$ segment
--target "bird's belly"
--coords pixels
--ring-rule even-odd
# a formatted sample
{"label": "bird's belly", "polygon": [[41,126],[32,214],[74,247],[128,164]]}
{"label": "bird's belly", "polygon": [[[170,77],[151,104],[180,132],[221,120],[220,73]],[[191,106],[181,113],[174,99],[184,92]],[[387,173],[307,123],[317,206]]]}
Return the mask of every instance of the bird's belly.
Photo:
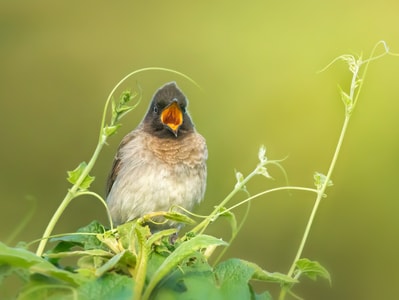
{"label": "bird's belly", "polygon": [[205,191],[206,171],[204,165],[189,166],[184,164],[161,164],[158,162],[154,161],[143,165],[134,167],[129,169],[129,166],[120,171],[118,178],[115,182],[108,198],[108,202],[113,219],[118,224],[128,221],[152,212],[169,210],[173,206],[180,206],[190,211],[195,204],[201,200]]}

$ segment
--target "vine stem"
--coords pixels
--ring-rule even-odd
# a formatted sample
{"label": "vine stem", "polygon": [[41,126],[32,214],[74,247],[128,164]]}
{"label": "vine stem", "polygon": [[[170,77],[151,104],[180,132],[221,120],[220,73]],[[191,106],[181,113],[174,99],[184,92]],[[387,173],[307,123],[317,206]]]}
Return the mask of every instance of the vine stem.
{"label": "vine stem", "polygon": [[259,171],[260,165],[258,165],[251,173],[235,186],[235,187],[225,198],[219,205],[215,207],[215,208],[209,216],[194,228],[190,231],[196,233],[198,232],[201,233],[206,229],[208,225],[216,219],[220,214],[221,209],[233,198],[233,196],[245,187],[246,183],[247,183],[251,180],[250,179],[257,175]]}
{"label": "vine stem", "polygon": [[[357,60],[351,55],[344,55],[339,57],[326,67],[328,67],[337,60],[341,59],[347,62],[349,66],[349,70],[353,73],[349,93],[347,96],[341,89],[341,95],[343,98],[345,106],[345,118],[334,154],[328,170],[328,172],[322,185],[318,190],[317,198],[316,199],[307,224],[299,247],[292,264],[287,274],[288,276],[292,277],[295,271],[297,261],[301,258],[309,234],[317,211],[323,197],[325,191],[328,186],[334,169],[340,152],[351,116],[356,105],[364,80],[370,62],[374,60],[378,59],[387,54],[393,55],[397,55],[390,52],[384,41],[377,43],[373,49],[369,58],[363,61],[361,57]],[[291,286],[284,286],[281,290],[278,300],[284,300],[286,293],[290,290]],[[377,55],[373,55],[380,44],[384,47],[384,53]],[[358,76],[362,65],[365,65],[361,78]],[[349,99],[349,102],[345,102]]]}
{"label": "vine stem", "polygon": [[[296,262],[300,259],[314,220],[317,211],[326,189],[329,183],[339,155],[351,116],[358,100],[359,95],[363,85],[368,68],[370,62],[380,58],[388,54],[391,55],[398,56],[398,54],[390,52],[385,42],[380,40],[373,48],[369,58],[363,61],[360,57],[357,61],[352,55],[344,55],[339,57],[332,62],[333,64],[337,59],[341,59],[345,61],[349,64],[349,70],[353,73],[348,97],[351,101],[347,104],[344,100],[345,106],[345,118],[338,141],[337,145],[324,182],[319,190],[312,210],[299,247],[294,260],[287,275],[292,276],[295,270]],[[381,44],[384,49],[383,54],[375,55],[376,50]],[[280,300],[284,299],[286,289],[283,288],[279,298]],[[359,76],[360,68],[364,65],[364,69],[360,78]],[[331,65],[330,63],[327,67]]]}
{"label": "vine stem", "polygon": [[100,142],[97,146],[91,159],[84,170],[83,170],[81,175],[76,182],[68,192],[55,212],[52,217],[45,230],[35,255],[42,256],[44,249],[51,234],[56,224],[64,211],[69,204],[75,197],[81,184],[93,167],[98,156],[100,152],[106,141],[106,138],[102,138],[102,142]]}
{"label": "vine stem", "polygon": [[[346,114],[346,116],[342,128],[335,152],[327,173],[325,180],[320,189],[318,190],[316,199],[309,218],[301,241],[298,249],[292,264],[287,274],[288,276],[292,277],[296,267],[296,263],[301,257],[312,226],[314,220],[319,206],[324,195],[332,174],[338,158],[343,142],[346,133],[350,118],[350,114]],[[285,299],[285,295],[287,291],[287,287],[281,289],[279,300]]]}
{"label": "vine stem", "polygon": [[295,264],[300,258],[302,254],[305,244],[310,232],[312,224],[319,206],[329,182],[335,166],[340,152],[349,122],[351,116],[346,116],[341,132],[337,146],[332,160],[324,183],[321,188],[318,192],[316,200],[312,210],[302,239],[296,255],[293,263],[288,273],[288,276],[292,276],[295,269]]}

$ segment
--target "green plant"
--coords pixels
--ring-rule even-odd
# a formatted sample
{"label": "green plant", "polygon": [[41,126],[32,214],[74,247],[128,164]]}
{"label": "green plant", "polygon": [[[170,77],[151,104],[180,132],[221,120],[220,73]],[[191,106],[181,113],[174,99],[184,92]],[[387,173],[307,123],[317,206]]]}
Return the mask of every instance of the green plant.
{"label": "green plant", "polygon": [[[232,205],[231,200],[240,191],[248,192],[245,185],[255,176],[261,175],[270,179],[267,167],[271,165],[277,166],[285,173],[279,161],[267,159],[266,148],[262,146],[258,153],[259,162],[253,171],[246,176],[236,170],[237,183],[231,193],[207,216],[202,217],[194,215],[189,212],[180,213],[180,208],[172,208],[167,212],[155,212],[115,228],[110,217],[109,228],[95,221],[79,229],[76,233],[52,235],[52,231],[59,218],[71,201],[81,195],[93,195],[106,206],[104,199],[98,194],[89,190],[94,178],[89,174],[108,138],[115,133],[120,126],[120,119],[139,104],[140,92],[123,92],[116,102],[112,97],[115,91],[128,77],[146,70],[166,70],[193,80],[182,74],[171,70],[159,68],[149,68],[136,71],[126,76],[112,91],[106,102],[97,146],[89,163],[82,162],[75,170],[68,172],[68,180],[72,185],[47,227],[41,239],[30,243],[13,247],[0,243],[0,283],[10,274],[16,274],[23,280],[22,288],[17,295],[18,299],[214,299],[273,299],[267,291],[260,294],[254,292],[248,281],[255,280],[280,284],[281,288],[279,299],[284,300],[288,294],[297,299],[302,299],[294,293],[293,289],[303,275],[313,279],[321,277],[331,281],[328,271],[317,262],[302,257],[303,252],[315,215],[328,187],[332,185],[331,178],[351,116],[356,106],[367,69],[370,62],[391,53],[383,41],[376,45],[368,59],[357,58],[352,55],[343,55],[332,61],[343,60],[348,64],[352,77],[349,92],[339,90],[345,109],[345,118],[335,152],[326,174],[314,173],[315,188],[284,186],[264,191]],[[249,204],[255,198],[281,190],[298,190],[315,193],[316,197],[303,237],[287,274],[266,271],[254,263],[238,259],[231,259],[220,262],[223,250],[212,266],[209,262],[209,257],[213,255],[215,247],[227,247],[236,236],[246,218],[246,214],[239,225],[233,212],[240,205]],[[176,230],[170,229],[151,234],[146,224],[154,215],[162,215],[166,218],[185,223],[195,224],[194,218],[203,218],[196,226],[172,243]],[[232,229],[231,240],[227,243],[218,238],[204,234],[208,227],[220,217],[228,219]],[[56,245],[44,253],[47,241],[51,238]],[[36,242],[40,242],[35,254],[27,249]],[[105,122],[111,102],[111,113],[109,124]],[[376,56],[377,47],[383,45],[384,52]]]}

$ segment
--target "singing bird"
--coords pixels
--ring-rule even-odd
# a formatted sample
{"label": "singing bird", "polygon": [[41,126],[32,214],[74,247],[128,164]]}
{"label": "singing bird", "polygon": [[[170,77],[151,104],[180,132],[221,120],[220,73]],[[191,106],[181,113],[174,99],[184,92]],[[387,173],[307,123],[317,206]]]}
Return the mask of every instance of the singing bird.
{"label": "singing bird", "polygon": [[[153,97],[146,115],[137,128],[132,131],[123,138],[117,151],[107,183],[107,202],[114,224],[119,225],[152,212],[163,211],[168,211],[171,206],[180,206],[190,211],[202,200],[205,192],[207,172],[206,162],[208,154],[205,139],[195,130],[194,125],[187,111],[188,100],[174,81],[166,84],[157,90]],[[157,230],[179,226],[174,222],[168,221],[161,226],[149,223],[151,230]],[[164,219],[157,219],[161,223]]]}

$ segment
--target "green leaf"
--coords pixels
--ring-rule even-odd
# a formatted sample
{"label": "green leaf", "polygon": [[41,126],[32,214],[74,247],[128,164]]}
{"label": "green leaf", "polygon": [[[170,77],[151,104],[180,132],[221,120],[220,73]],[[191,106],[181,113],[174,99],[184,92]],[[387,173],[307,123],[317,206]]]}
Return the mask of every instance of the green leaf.
{"label": "green leaf", "polygon": [[340,91],[341,98],[346,108],[347,107],[351,107],[353,103],[353,101],[351,97],[344,91],[343,91],[341,87],[339,87],[339,91]]}
{"label": "green leaf", "polygon": [[127,267],[131,268],[135,266],[137,258],[129,251],[125,250],[115,255],[109,260],[99,268],[96,270],[95,274],[98,278],[104,274],[112,269],[116,269],[118,264],[122,264],[123,268]]}
{"label": "green leaf", "polygon": [[[67,180],[74,185],[77,184],[79,180],[87,166],[87,162],[82,162],[79,166],[72,171],[68,171],[68,176]],[[88,175],[87,174],[80,184],[79,187],[80,190],[84,190],[88,189],[93,181],[94,181],[95,177]]]}
{"label": "green leaf", "polygon": [[120,118],[124,116],[126,113],[130,112],[133,108],[132,106],[124,105],[119,105],[116,109]]}
{"label": "green leaf", "polygon": [[168,211],[164,216],[166,219],[178,222],[178,223],[182,223],[192,225],[196,224],[196,222],[191,218],[184,214],[174,211]]}
{"label": "green leaf", "polygon": [[34,265],[29,268],[30,272],[45,275],[51,278],[60,280],[77,286],[82,284],[83,283],[88,281],[88,278],[87,278],[76,273],[74,273],[60,269],[56,267],[50,263],[46,261]]}
{"label": "green leaf", "polygon": [[134,97],[138,96],[137,92],[133,94],[129,91],[124,91],[121,95],[118,102],[116,104],[115,100],[112,100],[112,116],[111,123],[112,127],[114,125],[118,126],[121,125],[117,122],[122,118],[137,106],[137,104],[132,106],[126,104],[131,101]]}
{"label": "green leaf", "polygon": [[97,256],[110,257],[113,255],[108,251],[107,251],[99,249],[92,249],[94,250],[74,251],[68,251],[64,252],[54,253],[45,254],[45,257],[50,258],[62,258],[80,256]]}
{"label": "green leaf", "polygon": [[119,101],[119,105],[122,106],[129,102],[136,96],[137,96],[137,93],[135,93],[132,95],[131,91],[127,90],[125,91],[123,91],[120,97]]}
{"label": "green leaf", "polygon": [[[159,283],[151,295],[151,299],[174,300],[199,299],[221,300],[228,298],[223,298],[221,293],[215,283],[215,278],[211,268],[202,254],[196,251],[194,254],[185,259],[179,264],[179,268],[175,268],[166,278]],[[154,264],[159,267],[165,258],[157,254],[152,254],[149,264],[149,271],[147,277],[151,278],[154,274],[152,265]]]}
{"label": "green leaf", "polygon": [[118,129],[121,125],[119,124],[111,126],[106,125],[103,129],[103,134],[107,136],[108,137],[116,133]]}
{"label": "green leaf", "polygon": [[[174,234],[177,234],[178,230],[179,229],[173,228],[169,228],[171,229],[167,229],[156,232],[151,235],[148,239],[146,243],[147,243],[147,246],[151,246],[162,239],[163,238],[169,236],[169,237]],[[170,245],[168,246],[172,246],[174,245]]]}
{"label": "green leaf", "polygon": [[[137,224],[137,218],[136,220],[128,222],[117,227],[117,230],[119,238],[119,243],[121,244],[124,249],[128,249],[132,251],[135,250],[136,236],[135,232],[135,228],[141,225]],[[110,242],[114,244],[118,243],[118,241],[115,236],[116,235],[109,235],[106,237],[107,241],[108,239],[107,244]],[[150,234],[150,230],[146,226],[147,232],[146,232],[149,236]]]}
{"label": "green leaf", "polygon": [[269,292],[264,292],[261,294],[255,294],[252,290],[252,298],[250,299],[259,300],[273,300],[273,299]]}
{"label": "green leaf", "polygon": [[0,242],[0,264],[7,264],[16,267],[23,268],[27,269],[35,264],[38,264],[47,261],[42,258],[27,250],[22,248],[11,248]]}
{"label": "green leaf", "polygon": [[78,245],[74,242],[60,241],[54,248],[47,251],[44,255],[48,260],[50,262],[54,265],[58,265],[61,257],[57,256],[58,254],[63,253],[67,253],[74,247]]}
{"label": "green leaf", "polygon": [[98,239],[97,234],[102,234],[106,231],[103,225],[97,221],[93,221],[86,226],[82,227],[77,230],[77,234],[73,234],[59,237],[50,239],[53,241],[61,241],[73,243],[77,246],[82,246],[85,250],[96,249],[100,248],[105,249],[102,245],[102,242]]}
{"label": "green leaf", "polygon": [[[216,282],[222,293],[224,299],[253,299],[254,295],[248,284],[249,280],[253,279],[264,280],[264,271],[255,264],[239,259],[230,259],[217,265],[215,269]],[[262,295],[258,295],[256,299],[271,299],[267,292]],[[269,275],[274,273],[268,273],[267,277],[271,278],[273,277]],[[278,281],[273,279],[274,282]]]}
{"label": "green leaf", "polygon": [[164,277],[178,266],[183,260],[189,256],[194,254],[197,250],[211,246],[227,246],[227,243],[221,240],[211,236],[205,235],[199,235],[179,245],[174,252],[169,255],[154,274],[149,283],[147,287],[148,291],[145,293],[150,293],[155,287]]}
{"label": "green leaf", "polygon": [[299,259],[296,263],[296,277],[298,277],[302,275],[302,274],[313,280],[317,280],[317,277],[321,277],[327,279],[331,285],[331,277],[327,269],[324,268],[319,262],[315,261],[311,261],[306,258],[302,258],[304,259]]}
{"label": "green leaf", "polygon": [[288,275],[277,272],[269,272],[263,269],[254,263],[250,262],[245,262],[249,265],[254,269],[254,273],[253,274],[252,279],[261,281],[274,283],[278,283],[281,285],[297,283],[299,282]]}
{"label": "green leaf", "polygon": [[230,225],[233,235],[237,233],[238,231],[238,227],[237,220],[235,216],[231,211],[227,211],[226,208],[222,207],[220,210],[220,216],[221,216],[227,219],[227,220]]}
{"label": "green leaf", "polygon": [[133,294],[134,280],[127,276],[120,275],[113,273],[109,273],[96,280],[91,281],[81,286],[77,289],[78,293],[78,300],[104,300],[108,299],[129,300],[133,299]]}
{"label": "green leaf", "polygon": [[0,264],[4,264],[9,265],[15,268],[20,268],[29,270],[32,273],[37,273],[48,276],[73,284],[78,285],[88,280],[78,274],[73,273],[60,269],[59,269],[46,260],[25,249],[19,248],[12,248],[0,243]]}
{"label": "green leaf", "polygon": [[32,276],[30,281],[23,289],[18,295],[17,300],[43,300],[41,299],[49,300],[60,300],[58,299],[67,300],[72,300],[76,299],[77,295],[76,288],[72,287],[72,286],[56,283],[48,277],[34,275],[36,276]]}

